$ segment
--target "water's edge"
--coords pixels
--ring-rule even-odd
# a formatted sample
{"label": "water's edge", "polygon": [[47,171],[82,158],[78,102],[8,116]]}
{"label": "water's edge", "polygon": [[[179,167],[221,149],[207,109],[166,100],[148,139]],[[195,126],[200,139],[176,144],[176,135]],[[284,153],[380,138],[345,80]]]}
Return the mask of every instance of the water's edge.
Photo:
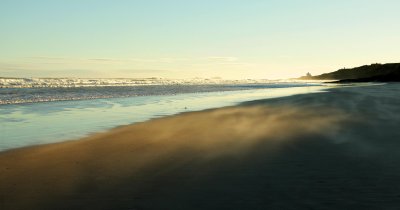
{"label": "water's edge", "polygon": [[214,108],[236,105],[242,102],[263,99],[281,97],[299,94],[304,94],[325,91],[329,87],[323,86],[304,86],[302,87],[291,87],[239,90],[216,92],[188,93],[172,95],[157,95],[87,100],[69,101],[60,101],[40,103],[0,105],[0,119],[2,140],[0,143],[0,151],[4,151],[17,148],[35,145],[52,143],[81,138],[94,133],[106,131],[115,127],[149,120],[155,118],[177,114],[184,112],[197,111]]}

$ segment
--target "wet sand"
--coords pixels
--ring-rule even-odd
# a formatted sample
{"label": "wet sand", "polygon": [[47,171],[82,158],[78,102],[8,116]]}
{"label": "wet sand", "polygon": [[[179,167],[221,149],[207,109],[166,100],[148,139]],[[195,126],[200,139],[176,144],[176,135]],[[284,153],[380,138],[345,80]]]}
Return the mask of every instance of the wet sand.
{"label": "wet sand", "polygon": [[187,113],[122,127],[76,141],[19,149],[0,153],[0,209],[199,209],[397,209],[400,205],[400,83],[379,86],[335,88],[325,92],[248,102],[239,106]]}

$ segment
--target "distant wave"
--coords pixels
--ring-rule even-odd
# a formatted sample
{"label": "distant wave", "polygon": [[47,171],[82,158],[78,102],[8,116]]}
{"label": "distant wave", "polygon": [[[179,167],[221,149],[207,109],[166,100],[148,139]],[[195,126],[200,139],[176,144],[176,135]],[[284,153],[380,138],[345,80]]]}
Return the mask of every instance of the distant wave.
{"label": "distant wave", "polygon": [[294,82],[290,80],[267,80],[263,79],[259,80],[250,79],[240,80],[227,80],[216,78],[207,79],[203,78],[181,79],[148,78],[138,79],[99,79],[77,78],[0,78],[0,88],[28,88],[51,87],[82,87],[125,86],[132,86],[155,85],[194,85],[217,84],[252,84],[275,83],[280,82],[278,83]]}

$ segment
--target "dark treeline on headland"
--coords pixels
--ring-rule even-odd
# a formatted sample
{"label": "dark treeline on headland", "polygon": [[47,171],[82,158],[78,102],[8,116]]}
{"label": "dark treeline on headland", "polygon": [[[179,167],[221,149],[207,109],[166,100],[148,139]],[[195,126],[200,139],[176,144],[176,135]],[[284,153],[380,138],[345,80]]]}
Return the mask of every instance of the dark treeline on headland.
{"label": "dark treeline on headland", "polygon": [[341,69],[334,72],[322,74],[317,76],[313,76],[309,75],[301,77],[300,79],[304,79],[327,80],[337,80],[341,82],[400,82],[400,63],[390,63],[388,64],[376,64],[366,65],[354,68],[348,69]]}

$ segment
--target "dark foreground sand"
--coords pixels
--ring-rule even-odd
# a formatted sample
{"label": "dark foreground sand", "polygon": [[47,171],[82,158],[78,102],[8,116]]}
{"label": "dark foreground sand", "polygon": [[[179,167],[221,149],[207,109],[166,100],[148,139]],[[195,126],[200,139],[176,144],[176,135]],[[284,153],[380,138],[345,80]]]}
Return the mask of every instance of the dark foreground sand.
{"label": "dark foreground sand", "polygon": [[400,209],[400,83],[380,86],[337,88],[327,92],[250,102],[239,106],[183,114],[119,128],[81,140],[16,150],[0,153],[0,209],[173,209],[371,209]]}

